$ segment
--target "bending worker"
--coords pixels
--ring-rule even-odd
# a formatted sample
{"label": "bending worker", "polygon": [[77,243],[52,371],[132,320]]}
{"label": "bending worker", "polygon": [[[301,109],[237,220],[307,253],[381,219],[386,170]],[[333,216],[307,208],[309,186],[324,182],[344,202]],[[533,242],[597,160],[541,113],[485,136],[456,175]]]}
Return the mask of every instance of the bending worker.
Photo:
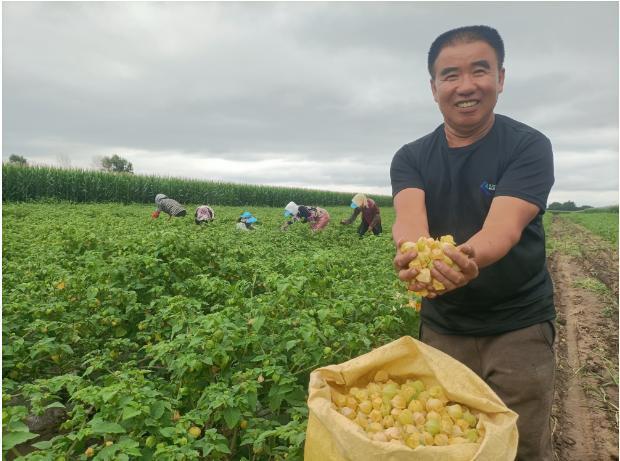
{"label": "bending worker", "polygon": [[157,206],[157,210],[152,213],[152,218],[157,219],[162,211],[169,215],[168,221],[173,217],[182,217],[186,216],[187,212],[185,208],[175,200],[169,198],[163,194],[157,194],[155,198],[155,202]]}
{"label": "bending worker", "polygon": [[194,217],[195,217],[195,223],[198,225],[209,223],[215,219],[215,212],[210,206],[206,205],[201,205],[196,209]]}
{"label": "bending worker", "polygon": [[353,197],[351,206],[354,210],[352,216],[348,219],[342,220],[340,224],[347,225],[352,224],[360,213],[362,214],[362,219],[359,227],[358,228],[358,234],[362,237],[369,229],[373,234],[377,236],[381,234],[382,230],[380,210],[375,201],[369,198],[365,194],[359,193]]}
{"label": "bending worker", "polygon": [[239,230],[246,231],[255,230],[254,224],[258,221],[257,218],[253,216],[250,212],[246,211],[240,215],[237,221],[236,228]]}
{"label": "bending worker", "polygon": [[287,229],[292,224],[297,221],[306,222],[311,224],[311,229],[314,231],[319,231],[326,227],[330,219],[330,215],[325,209],[318,207],[311,207],[302,205],[298,205],[293,202],[289,202],[285,208],[284,215],[293,219],[291,219],[283,224],[281,228],[283,230]]}

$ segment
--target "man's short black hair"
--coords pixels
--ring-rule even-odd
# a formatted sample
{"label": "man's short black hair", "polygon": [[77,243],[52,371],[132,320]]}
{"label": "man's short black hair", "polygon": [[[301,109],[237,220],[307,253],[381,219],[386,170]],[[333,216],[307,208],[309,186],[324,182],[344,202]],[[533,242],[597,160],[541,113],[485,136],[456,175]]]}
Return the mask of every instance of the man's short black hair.
{"label": "man's short black hair", "polygon": [[438,36],[431,45],[428,55],[428,70],[432,78],[434,78],[434,64],[440,52],[444,47],[453,45],[457,43],[470,43],[476,41],[483,41],[489,44],[495,51],[497,57],[499,69],[503,67],[505,54],[503,41],[497,30],[492,27],[481,25],[475,26],[466,26],[450,30]]}

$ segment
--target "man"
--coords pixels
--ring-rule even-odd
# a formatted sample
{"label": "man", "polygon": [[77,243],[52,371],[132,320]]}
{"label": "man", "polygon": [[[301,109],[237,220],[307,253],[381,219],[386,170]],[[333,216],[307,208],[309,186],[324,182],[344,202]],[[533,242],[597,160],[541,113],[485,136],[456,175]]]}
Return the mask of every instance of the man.
{"label": "man", "polygon": [[[554,181],[552,149],[548,139],[533,128],[493,112],[503,87],[505,74],[503,42],[496,30],[485,26],[471,26],[448,31],[436,38],[427,57],[432,93],[445,122],[433,132],[401,148],[392,159],[391,176],[396,217],[392,235],[399,248],[403,241],[415,241],[421,236],[439,237],[451,233],[459,245],[457,250],[444,249],[445,253],[462,269],[458,272],[437,261],[431,274],[445,286],[445,290],[430,293],[422,304],[420,334],[422,341],[451,355],[471,368],[488,383],[510,408],[519,414],[519,460],[549,460],[553,459],[550,424],[550,415],[553,398],[555,363],[553,347],[555,313],[552,282],[546,267],[545,246],[542,219],[550,189]],[[424,288],[415,281],[416,270],[407,267],[416,254],[414,250],[402,255],[398,249],[394,262],[400,278],[416,291]]]}
{"label": "man", "polygon": [[353,208],[353,212],[350,218],[341,220],[341,224],[346,225],[352,224],[360,213],[362,214],[362,219],[358,231],[360,238],[368,231],[372,232],[376,236],[380,235],[382,231],[380,211],[374,200],[370,199],[365,194],[359,193],[352,198],[351,208]]}

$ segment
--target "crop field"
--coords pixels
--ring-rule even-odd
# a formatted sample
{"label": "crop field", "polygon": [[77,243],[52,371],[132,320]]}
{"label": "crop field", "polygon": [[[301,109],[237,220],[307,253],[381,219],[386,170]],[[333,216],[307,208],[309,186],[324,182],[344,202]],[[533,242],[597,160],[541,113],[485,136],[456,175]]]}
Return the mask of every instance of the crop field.
{"label": "crop field", "polygon": [[576,223],[581,225],[595,234],[600,236],[611,243],[613,246],[617,246],[618,242],[618,227],[619,213],[600,213],[574,212],[562,214],[562,217],[569,219]]}
{"label": "crop field", "polygon": [[[382,207],[384,235],[358,238],[355,225],[343,226],[337,223],[351,213],[350,207],[327,207],[333,220],[324,232],[312,234],[308,225],[297,223],[284,232],[279,229],[284,220],[281,208],[250,207],[260,224],[255,232],[236,231],[235,220],[245,208],[216,205],[216,221],[200,228],[190,218],[150,220],[151,205],[44,203],[3,203],[3,459],[52,461],[87,460],[302,460],[308,412],[306,403],[309,374],[315,368],[348,360],[405,335],[417,336],[418,320],[392,267],[394,248],[391,238],[394,209]],[[618,296],[617,213],[546,214],[548,264],[554,283],[558,316],[556,345],[557,375],[553,416],[555,460],[613,459],[618,450]]]}
{"label": "crop field", "polygon": [[[309,372],[318,367],[344,361],[405,335],[417,336],[417,313],[407,306],[391,264],[394,251],[390,231],[394,211],[384,208],[384,235],[359,239],[354,227],[337,224],[352,211],[348,207],[328,208],[333,220],[323,233],[311,234],[308,225],[298,223],[285,232],[278,230],[284,219],[280,208],[251,208],[262,224],[253,232],[238,232],[233,226],[242,208],[216,207],[217,221],[201,228],[190,218],[150,220],[150,205],[31,203],[3,205],[3,454],[28,460],[217,459],[238,460],[301,459],[307,415],[306,397]],[[25,427],[27,407],[43,421],[38,432]]]}

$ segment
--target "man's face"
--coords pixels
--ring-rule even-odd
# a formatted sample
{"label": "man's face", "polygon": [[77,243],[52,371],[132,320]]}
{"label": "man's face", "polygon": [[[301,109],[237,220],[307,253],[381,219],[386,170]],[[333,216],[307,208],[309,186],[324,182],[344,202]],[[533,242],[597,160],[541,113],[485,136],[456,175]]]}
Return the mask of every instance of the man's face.
{"label": "man's face", "polygon": [[453,45],[444,47],[440,52],[435,62],[434,71],[435,78],[430,81],[434,99],[437,103],[447,125],[457,132],[468,133],[485,124],[492,115],[499,95],[503,91],[504,75],[504,69],[498,70],[498,62],[494,49],[484,41],[477,41],[468,43],[457,43]]}

